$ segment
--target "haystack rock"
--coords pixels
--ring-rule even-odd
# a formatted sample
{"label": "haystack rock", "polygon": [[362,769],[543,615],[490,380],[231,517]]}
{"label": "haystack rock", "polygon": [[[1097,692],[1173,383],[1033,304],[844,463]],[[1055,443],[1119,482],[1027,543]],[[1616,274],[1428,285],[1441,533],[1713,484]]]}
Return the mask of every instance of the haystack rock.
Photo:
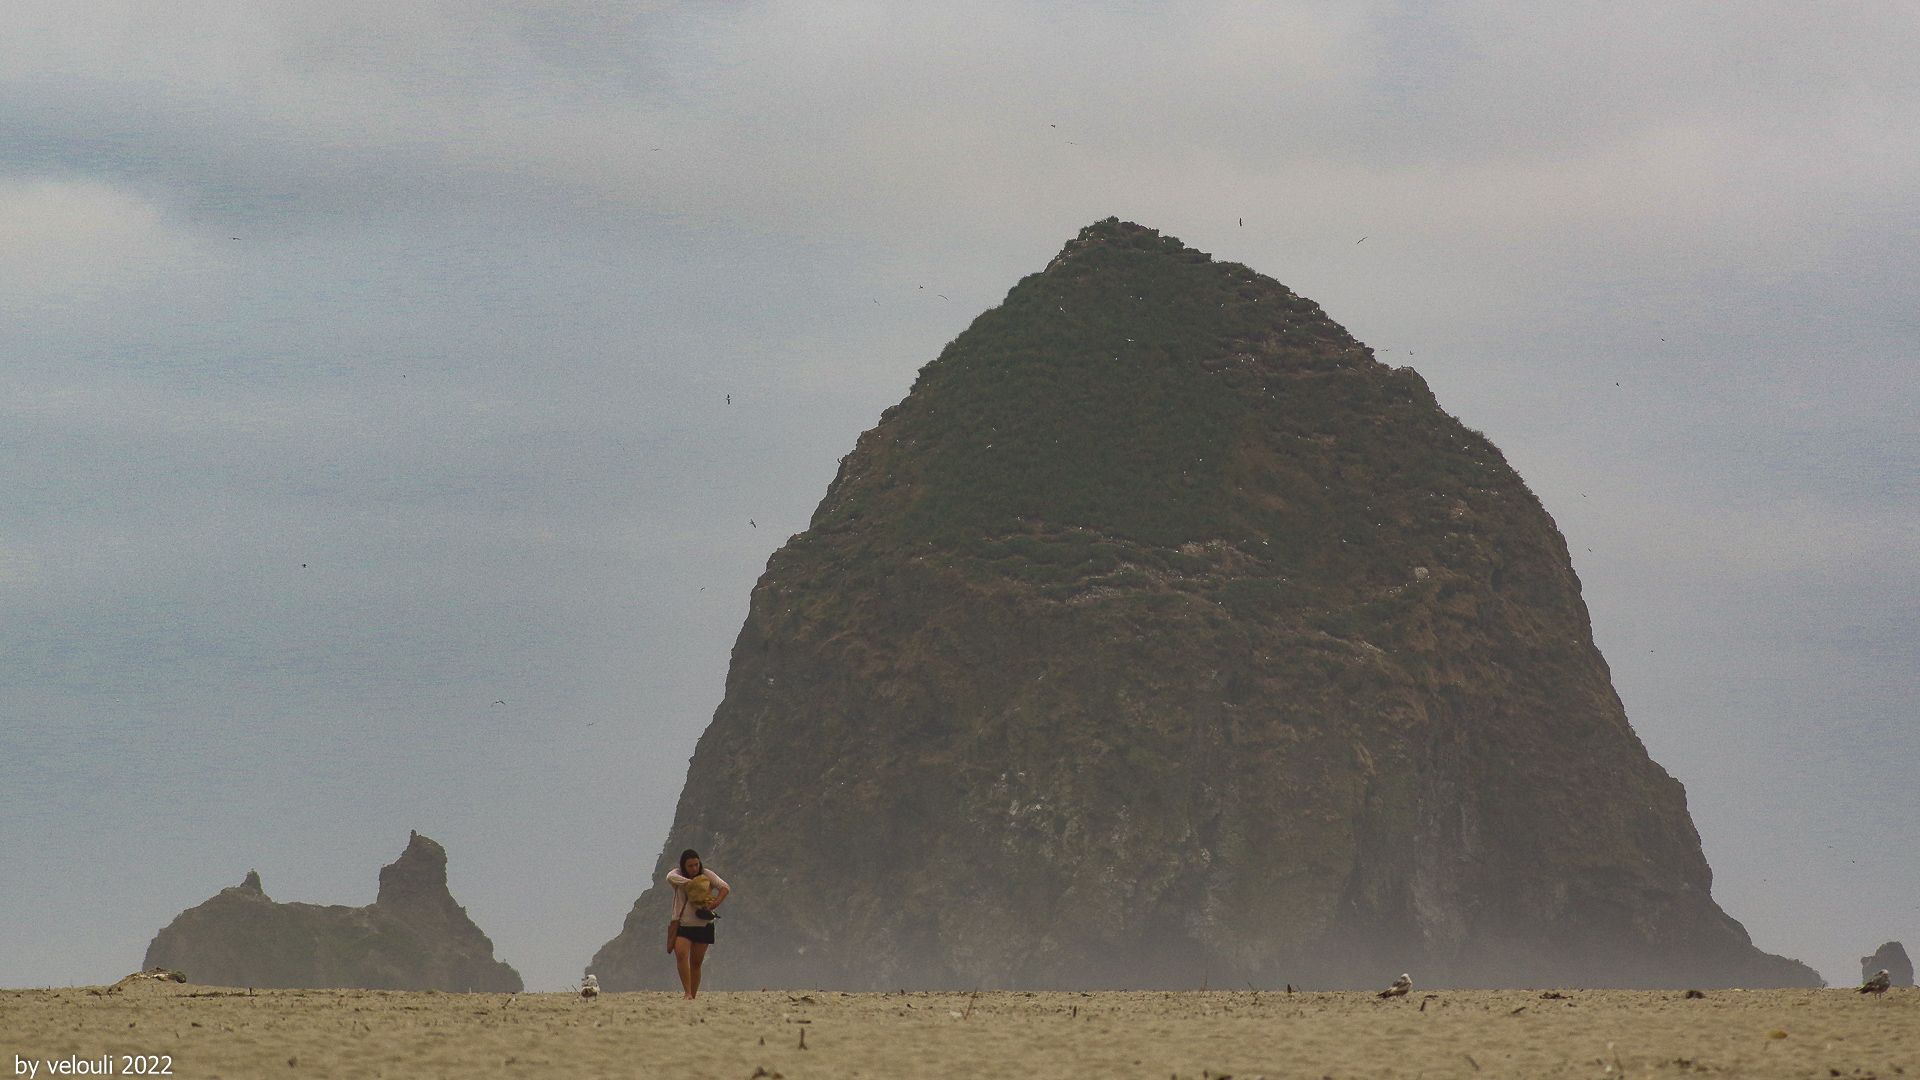
{"label": "haystack rock", "polygon": [[1028,988],[1302,986],[1371,988],[1404,969],[1422,986],[1818,986],[1807,966],[1762,952],[1710,896],[1711,877],[1679,783],[1648,758],[1609,682],[1564,541],[1539,502],[1488,440],[1444,412],[1417,373],[1384,364],[1313,304],[1276,281],[1114,218],[1088,228],[953,341],[845,458],[808,528],[775,553],[754,591],[719,708],[697,746],[652,886],[589,967],[606,990],[673,986],[662,878],[681,848],[697,848],[733,888],[706,971],[709,987]]}
{"label": "haystack rock", "polygon": [[1915,985],[1913,964],[1900,941],[1889,941],[1881,945],[1873,955],[1861,958],[1863,983],[1880,970],[1889,971],[1890,985],[1898,987],[1910,987]]}
{"label": "haystack rock", "polygon": [[446,874],[447,856],[443,846],[415,832],[398,860],[380,870],[377,900],[367,907],[274,902],[264,891],[259,874],[250,871],[241,885],[227,888],[206,902],[182,913],[156,936],[147,951],[145,966],[181,970],[192,983],[267,988],[360,988],[365,989],[520,992],[523,980],[511,966],[493,958],[493,945],[449,894]]}

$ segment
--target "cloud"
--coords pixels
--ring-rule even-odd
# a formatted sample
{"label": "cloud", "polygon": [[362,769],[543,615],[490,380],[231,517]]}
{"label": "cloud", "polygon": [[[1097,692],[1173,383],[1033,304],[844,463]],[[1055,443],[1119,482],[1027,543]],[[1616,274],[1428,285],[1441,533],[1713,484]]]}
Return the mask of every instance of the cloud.
{"label": "cloud", "polygon": [[0,307],[19,313],[24,309],[76,309],[106,294],[203,268],[207,263],[198,241],[167,219],[162,210],[151,201],[96,180],[0,180],[0,252]]}
{"label": "cloud", "polygon": [[157,127],[220,199],[249,190],[289,213],[309,202],[355,206],[436,198],[603,205],[629,214],[718,217],[757,229],[834,229],[895,244],[940,216],[993,216],[1027,229],[1038,213],[1077,220],[1117,209],[1162,221],[1211,203],[1228,217],[1285,215],[1292,236],[1320,221],[1341,234],[1366,221],[1425,231],[1445,242],[1510,243],[1568,229],[1694,232],[1728,218],[1763,228],[1843,192],[1862,199],[1910,190],[1920,166],[1920,139],[1904,121],[1920,104],[1904,61],[1915,20],[1892,5],[1865,5],[1814,15],[1795,5],[1766,5],[1733,19],[1709,3],[1557,8],[1502,2],[1431,5],[1230,2],[1103,9],[989,3],[958,8],[894,3],[616,4],[600,0],[309,4],[257,2],[100,4],[97,19],[45,4],[35,48],[0,53],[23,86],[75,83],[166,120],[123,120],[136,150]]}

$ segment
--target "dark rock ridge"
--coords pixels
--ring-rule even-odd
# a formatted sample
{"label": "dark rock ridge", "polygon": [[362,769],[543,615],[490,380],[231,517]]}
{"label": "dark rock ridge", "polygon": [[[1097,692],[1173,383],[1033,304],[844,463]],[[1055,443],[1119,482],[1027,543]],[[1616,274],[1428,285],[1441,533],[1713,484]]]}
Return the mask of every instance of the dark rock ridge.
{"label": "dark rock ridge", "polygon": [[380,870],[377,901],[365,907],[273,902],[264,891],[258,872],[250,871],[241,885],[227,888],[199,906],[184,911],[154,938],[143,966],[177,969],[196,984],[277,988],[342,988],[502,992],[520,992],[523,980],[509,964],[493,959],[493,945],[450,895],[446,876],[447,854],[440,844],[415,832],[398,860]]}
{"label": "dark rock ridge", "polygon": [[1891,986],[1908,987],[1915,985],[1913,965],[1901,942],[1891,940],[1881,945],[1873,955],[1861,958],[1863,984],[1880,970],[1888,970]]}
{"label": "dark rock ridge", "polygon": [[1679,783],[1649,759],[1609,682],[1565,544],[1546,511],[1487,439],[1442,411],[1418,373],[1385,365],[1312,303],[1269,278],[1112,218],[1087,229],[946,347],[844,460],[808,528],[771,557],[735,646],[724,699],[698,744],[652,886],[589,967],[608,991],[675,984],[662,943],[668,896],[659,882],[682,847],[697,847],[734,888],[707,971],[707,985],[860,988],[1378,987],[1404,970],[1421,986],[1818,986],[1805,965],[1761,952],[1710,896],[1711,877]]}

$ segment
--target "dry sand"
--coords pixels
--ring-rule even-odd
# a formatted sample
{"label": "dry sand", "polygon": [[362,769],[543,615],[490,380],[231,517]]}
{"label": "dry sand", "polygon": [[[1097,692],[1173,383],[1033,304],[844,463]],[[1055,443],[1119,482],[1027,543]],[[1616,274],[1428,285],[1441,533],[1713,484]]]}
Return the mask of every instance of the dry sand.
{"label": "dry sand", "polygon": [[25,1062],[111,1057],[114,1075],[122,1075],[127,1055],[170,1055],[173,1076],[189,1078],[377,1077],[381,1078],[602,1077],[745,1080],[774,1073],[789,1080],[993,1077],[1214,1080],[1265,1078],[1671,1077],[1920,1078],[1920,991],[1897,990],[1877,999],[1848,990],[1714,991],[1695,1001],[1674,992],[1570,991],[1558,1001],[1535,991],[1438,991],[1387,1002],[1361,993],[1208,992],[840,994],[820,991],[713,993],[692,1004],[663,993],[608,994],[591,1003],[567,994],[473,995],[363,991],[245,991],[150,983],[107,993],[101,988],[0,991],[0,1067],[24,1076]]}

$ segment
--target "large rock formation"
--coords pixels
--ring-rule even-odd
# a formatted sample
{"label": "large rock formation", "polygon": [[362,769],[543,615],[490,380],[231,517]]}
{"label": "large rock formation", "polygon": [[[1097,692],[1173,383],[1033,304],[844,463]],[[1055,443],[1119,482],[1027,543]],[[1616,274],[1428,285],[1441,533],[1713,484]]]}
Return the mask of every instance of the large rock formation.
{"label": "large rock formation", "polygon": [[279,988],[344,988],[503,992],[520,992],[523,980],[510,965],[493,959],[493,945],[449,894],[446,875],[447,856],[441,845],[415,832],[398,860],[380,870],[377,900],[367,907],[274,902],[265,894],[258,873],[250,871],[243,882],[182,913],[153,939],[143,966],[176,969],[198,984]]}
{"label": "large rock formation", "polygon": [[[1565,544],[1547,513],[1490,442],[1442,411],[1416,372],[1383,364],[1310,301],[1252,271],[1111,218],[1086,230],[951,343],[845,459],[808,529],[771,557],[734,650],[724,701],[698,744],[655,881],[691,846],[735,887],[707,973],[710,987],[1020,987],[1379,986],[1404,969],[1421,985],[1818,986],[1805,965],[1761,952],[1718,906],[1681,786],[1648,758],[1609,682]],[[673,985],[661,942],[668,899],[656,883],[589,967],[608,990]]]}
{"label": "large rock formation", "polygon": [[1909,987],[1914,985],[1914,967],[1901,942],[1891,941],[1882,944],[1873,955],[1861,958],[1863,984],[1880,970],[1888,970],[1892,986]]}

